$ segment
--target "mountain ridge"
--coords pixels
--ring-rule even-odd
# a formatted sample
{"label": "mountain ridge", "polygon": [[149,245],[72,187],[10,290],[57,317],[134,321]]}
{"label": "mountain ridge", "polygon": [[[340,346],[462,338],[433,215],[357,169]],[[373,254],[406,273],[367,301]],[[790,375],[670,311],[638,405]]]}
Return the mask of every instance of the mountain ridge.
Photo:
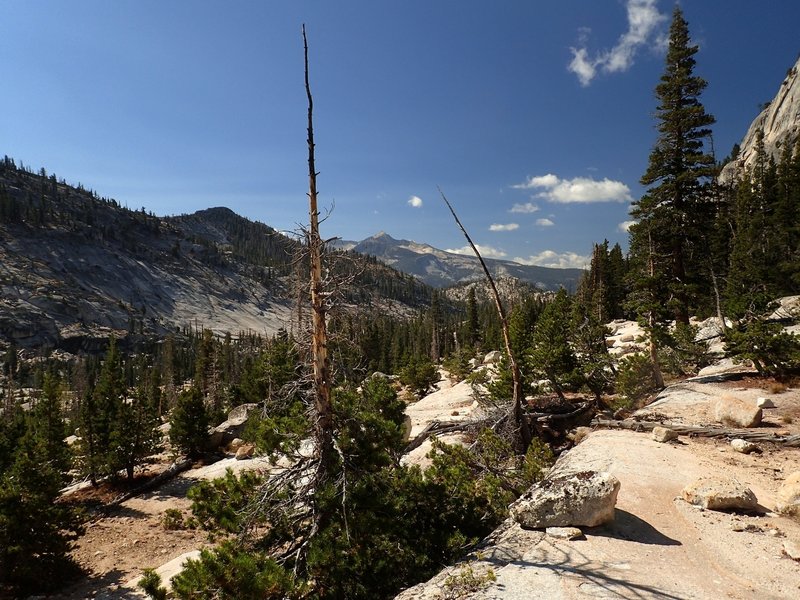
{"label": "mountain ridge", "polygon": [[[373,256],[385,264],[416,277],[427,284],[436,287],[445,287],[480,280],[484,278],[482,269],[476,257],[449,252],[424,243],[395,238],[383,231],[360,241],[350,241],[340,240],[335,243],[335,247]],[[533,265],[525,265],[511,261],[491,258],[483,258],[494,277],[505,277],[518,279],[533,286],[542,291],[557,291],[561,286],[571,292],[575,291],[578,282],[584,271],[582,269],[570,268],[563,269]]]}
{"label": "mountain ridge", "polygon": [[[162,217],[131,209],[41,171],[35,173],[7,158],[0,160],[0,346],[12,343],[22,348],[58,348],[76,352],[100,349],[110,335],[132,339],[138,336],[159,335],[185,327],[213,329],[217,333],[255,332],[268,335],[297,326],[292,312],[297,298],[296,274],[298,257],[302,256],[302,244],[261,223],[251,221],[222,206],[186,215]],[[335,268],[348,268],[347,263],[354,261],[355,285],[339,294],[352,308],[390,300],[401,314],[406,306],[425,305],[430,299],[430,289],[410,277],[356,255]]]}

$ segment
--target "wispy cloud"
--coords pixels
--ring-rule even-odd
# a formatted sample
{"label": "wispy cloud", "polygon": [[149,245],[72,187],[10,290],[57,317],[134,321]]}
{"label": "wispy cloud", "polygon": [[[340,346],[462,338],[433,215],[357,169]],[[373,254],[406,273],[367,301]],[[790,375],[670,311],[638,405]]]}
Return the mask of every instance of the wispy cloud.
{"label": "wispy cloud", "polygon": [[547,218],[541,218],[536,220],[536,225],[542,227],[551,227],[555,225],[555,224],[551,219]]}
{"label": "wispy cloud", "polygon": [[659,49],[663,48],[664,36],[659,27],[667,20],[667,16],[657,9],[657,0],[627,0],[626,6],[627,10],[628,30],[622,35],[612,49],[598,53],[594,57],[590,56],[585,44],[588,29],[580,29],[581,46],[571,48],[573,57],[567,68],[576,75],[583,86],[588,86],[600,70],[608,73],[623,72],[629,69],[633,64],[636,53],[639,48],[646,45]]}
{"label": "wispy cloud", "polygon": [[551,202],[564,204],[569,203],[624,202],[633,202],[629,187],[621,182],[608,179],[596,180],[584,177],[578,177],[571,179],[562,179],[552,174],[542,176],[530,177],[523,183],[512,186],[513,188],[531,190],[541,189],[537,196]]}
{"label": "wispy cloud", "polygon": [[536,255],[532,255],[526,258],[522,257],[517,257],[512,260],[521,264],[558,268],[587,268],[590,263],[590,257],[571,252],[558,253],[551,250],[545,250]]}
{"label": "wispy cloud", "polygon": [[510,223],[506,224],[491,224],[488,231],[497,232],[513,231],[519,228],[519,224],[515,223]]}
{"label": "wispy cloud", "polygon": [[[536,212],[540,209],[538,206],[530,202],[525,203],[517,203],[513,205],[509,212],[514,213],[520,213],[527,214]],[[517,186],[511,186],[514,187],[519,187]]]}
{"label": "wispy cloud", "polygon": [[409,205],[414,208],[419,208],[423,206],[423,202],[421,198],[417,196],[411,196],[408,201],[408,205]]}
{"label": "wispy cloud", "polygon": [[636,221],[626,221],[619,223],[617,227],[618,231],[623,232],[629,232],[630,228],[632,225],[636,224]]}
{"label": "wispy cloud", "polygon": [[[499,249],[494,248],[490,246],[476,244],[477,249],[484,258],[506,258],[507,253]],[[454,249],[447,249],[444,251],[456,254],[469,255],[474,255],[472,248],[468,245]]]}

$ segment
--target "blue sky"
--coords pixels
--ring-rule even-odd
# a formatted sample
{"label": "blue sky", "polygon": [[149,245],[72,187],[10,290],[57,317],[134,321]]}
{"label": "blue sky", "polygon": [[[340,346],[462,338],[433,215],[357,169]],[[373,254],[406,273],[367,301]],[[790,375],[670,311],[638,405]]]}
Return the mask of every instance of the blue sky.
{"label": "blue sky", "polygon": [[[664,40],[674,3],[666,0],[340,0],[181,1],[147,0],[0,0],[0,152],[128,205],[168,216],[220,205],[288,232],[307,221],[306,102],[303,81],[302,22],[309,33],[320,202],[333,210],[322,226],[323,236],[359,240],[381,231],[446,249],[460,249],[465,243],[437,193],[440,185],[477,243],[491,256],[551,266],[580,266],[594,241],[627,242],[622,228],[630,201],[643,193],[639,182],[655,139],[654,88],[664,68]],[[701,100],[717,120],[713,134],[718,156],[725,156],[746,131],[760,104],[771,99],[800,51],[798,0],[682,0],[681,5],[699,49],[696,72],[710,82]]]}

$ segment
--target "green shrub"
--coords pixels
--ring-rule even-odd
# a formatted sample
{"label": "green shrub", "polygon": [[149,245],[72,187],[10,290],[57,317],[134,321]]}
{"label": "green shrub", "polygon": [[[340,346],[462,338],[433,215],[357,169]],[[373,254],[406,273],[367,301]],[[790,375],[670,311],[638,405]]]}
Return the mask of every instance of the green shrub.
{"label": "green shrub", "polygon": [[622,402],[616,408],[635,408],[640,406],[644,400],[658,390],[655,383],[653,367],[648,357],[640,354],[632,354],[622,359],[619,363],[616,381],[616,390],[621,397]]}
{"label": "green shrub", "polygon": [[173,592],[178,598],[196,600],[285,600],[299,597],[303,588],[287,569],[257,551],[253,551],[227,541],[213,551],[202,549],[200,559],[187,561],[183,571],[172,579]]}
{"label": "green shrub", "polygon": [[167,600],[167,589],[161,585],[162,581],[160,576],[152,568],[148,568],[143,571],[143,577],[138,581],[138,585],[148,596],[154,600]]}
{"label": "green shrub", "polygon": [[211,480],[202,481],[189,489],[187,496],[192,502],[191,509],[198,526],[208,531],[221,530],[227,532],[234,533],[238,531],[241,525],[242,513],[250,500],[252,493],[263,481],[263,477],[254,472],[244,471],[239,476],[235,475],[231,469],[227,469],[224,477]]}
{"label": "green shrub", "polygon": [[401,383],[407,386],[419,397],[426,395],[432,386],[439,381],[439,375],[437,367],[431,362],[427,360],[421,359],[412,361],[402,368],[399,377]]}
{"label": "green shrub", "polygon": [[737,360],[750,360],[760,374],[784,378],[800,370],[800,338],[786,332],[780,324],[772,323],[765,323],[762,319],[741,323],[736,329],[729,331],[726,340],[726,355]]}
{"label": "green shrub", "polygon": [[186,527],[182,511],[178,509],[170,508],[165,510],[161,522],[165,530],[178,530],[185,529]]}
{"label": "green shrub", "polygon": [[659,359],[662,371],[678,376],[687,376],[695,373],[701,368],[709,364],[709,358],[705,342],[695,342],[698,328],[694,326],[678,323],[666,342],[659,350]]}
{"label": "green shrub", "polygon": [[480,572],[473,568],[473,564],[467,564],[451,574],[444,580],[444,600],[457,600],[468,597],[473,594],[482,590],[497,580],[494,570],[489,568]]}
{"label": "green shrub", "polygon": [[474,358],[470,350],[462,348],[458,352],[454,352],[443,361],[443,367],[455,380],[460,381],[465,379],[472,373],[472,369],[470,365],[470,360]]}

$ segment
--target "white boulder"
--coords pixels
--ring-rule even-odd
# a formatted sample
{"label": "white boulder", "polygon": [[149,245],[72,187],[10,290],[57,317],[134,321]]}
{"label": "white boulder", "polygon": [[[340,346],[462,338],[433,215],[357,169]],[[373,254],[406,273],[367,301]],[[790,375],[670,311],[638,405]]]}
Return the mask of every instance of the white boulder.
{"label": "white boulder", "polygon": [[620,488],[620,481],[609,472],[583,471],[574,473],[547,478],[529,490],[509,508],[512,516],[522,527],[531,528],[597,526],[613,520],[617,496]]}

